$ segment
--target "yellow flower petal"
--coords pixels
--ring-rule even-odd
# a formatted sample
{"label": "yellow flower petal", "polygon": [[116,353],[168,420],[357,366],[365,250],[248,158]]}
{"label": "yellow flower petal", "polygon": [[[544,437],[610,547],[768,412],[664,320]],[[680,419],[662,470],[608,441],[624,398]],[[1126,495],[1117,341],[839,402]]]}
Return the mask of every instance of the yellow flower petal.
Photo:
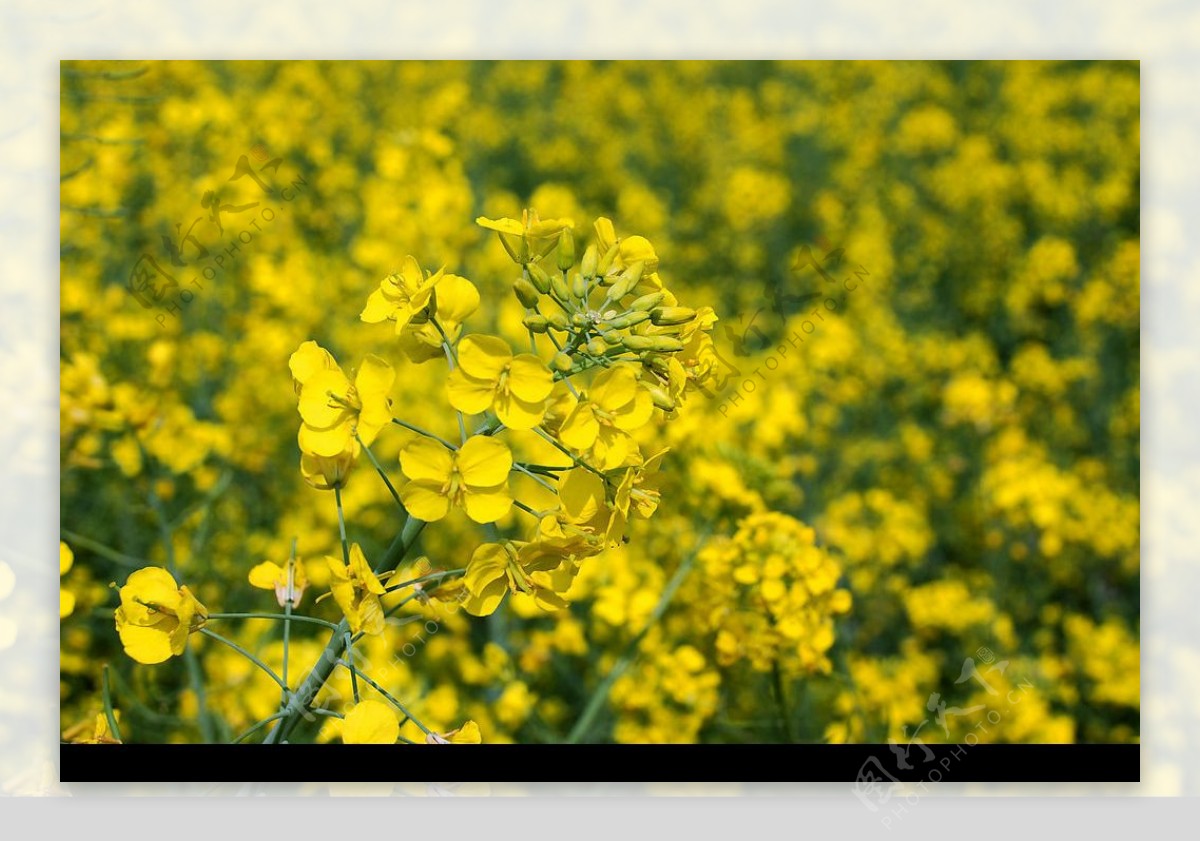
{"label": "yellow flower petal", "polygon": [[513,462],[510,450],[502,441],[489,436],[477,435],[468,439],[455,456],[455,461],[464,482],[469,486],[488,487],[506,484]]}
{"label": "yellow flower petal", "polygon": [[548,398],[554,387],[553,375],[547,366],[537,357],[531,354],[521,354],[512,358],[509,368],[508,389],[519,398],[528,402],[539,402]]}
{"label": "yellow flower petal", "polygon": [[374,354],[368,354],[364,358],[355,377],[355,387],[364,406],[373,398],[386,397],[392,386],[395,378],[395,373],[392,367],[388,362]]}
{"label": "yellow flower petal", "polygon": [[653,399],[647,390],[638,385],[633,401],[625,405],[622,410],[614,415],[613,423],[620,429],[628,431],[634,430],[643,426],[651,420],[653,413]]}
{"label": "yellow flower petal", "polygon": [[448,735],[450,743],[455,744],[482,744],[481,735],[479,727],[474,720],[467,720],[461,727]]}
{"label": "yellow flower petal", "polygon": [[343,423],[324,429],[320,429],[305,425],[301,426],[298,435],[298,443],[302,453],[329,458],[336,457],[351,449],[355,443],[351,431],[350,416],[345,416]]}
{"label": "yellow flower petal", "polygon": [[600,429],[599,424],[594,414],[592,406],[589,401],[582,401],[575,406],[563,421],[559,431],[559,437],[564,444],[580,452],[591,448],[595,441]]}
{"label": "yellow flower petal", "polygon": [[399,489],[399,494],[406,509],[413,517],[423,521],[431,522],[443,519],[449,510],[449,500],[441,492],[441,484],[414,481],[406,484]]}
{"label": "yellow flower petal", "polygon": [[347,744],[392,744],[396,742],[400,733],[398,720],[393,710],[386,704],[373,700],[364,700],[355,705],[346,715],[343,721],[342,736],[343,742]]}
{"label": "yellow flower petal", "polygon": [[524,235],[524,226],[520,221],[509,218],[503,218],[495,220],[480,216],[476,220],[476,224],[486,229],[518,236]]}
{"label": "yellow flower petal", "polygon": [[463,369],[459,368],[452,371],[447,379],[447,395],[451,406],[462,412],[474,414],[482,413],[491,407],[495,396],[495,380],[475,378],[465,373]]}
{"label": "yellow flower petal", "polygon": [[492,523],[508,514],[512,505],[512,499],[505,484],[488,489],[467,488],[464,494],[463,506],[468,516],[477,523]]}
{"label": "yellow flower petal", "polygon": [[441,484],[448,482],[455,459],[449,450],[439,443],[430,439],[421,437],[406,446],[400,453],[399,457],[402,471],[410,480]]}
{"label": "yellow flower petal", "polygon": [[294,379],[299,383],[304,384],[315,372],[330,369],[336,369],[337,365],[331,354],[312,340],[302,343],[289,359],[289,367]]}
{"label": "yellow flower petal", "polygon": [[634,399],[637,393],[637,378],[629,366],[618,366],[609,369],[597,376],[588,392],[588,398],[602,408],[610,412],[616,412]]}
{"label": "yellow flower petal", "polygon": [[395,310],[395,304],[387,298],[382,289],[377,289],[369,295],[366,305],[360,314],[361,321],[368,323],[379,323],[388,319]]}
{"label": "yellow flower petal", "polygon": [[513,359],[508,343],[497,337],[479,334],[472,334],[461,338],[457,351],[458,364],[465,373],[475,378],[496,381]]}
{"label": "yellow flower petal", "polygon": [[528,402],[520,399],[515,395],[506,393],[497,395],[495,403],[495,410],[498,417],[505,426],[515,430],[527,430],[532,429],[542,422],[545,414],[545,401]]}
{"label": "yellow flower petal", "polygon": [[443,328],[450,332],[476,311],[480,303],[480,294],[474,284],[466,278],[452,274],[446,274],[438,284],[436,295],[436,315]]}
{"label": "yellow flower petal", "polygon": [[298,401],[300,415],[305,423],[316,428],[328,428],[338,423],[347,414],[347,408],[343,403],[347,398],[351,384],[340,369],[323,369],[311,374],[303,386]]}
{"label": "yellow flower petal", "polygon": [[74,611],[76,600],[74,594],[66,590],[60,589],[60,619],[68,616]]}
{"label": "yellow flower petal", "polygon": [[249,582],[253,587],[269,590],[274,590],[277,583],[282,580],[286,582],[285,571],[278,565],[269,561],[265,561],[253,567],[249,573]]}
{"label": "yellow flower petal", "polygon": [[571,522],[580,523],[591,519],[605,503],[605,494],[604,481],[593,473],[582,467],[576,467],[564,475],[559,485],[559,494],[563,513],[567,515]]}
{"label": "yellow flower petal", "polygon": [[60,576],[65,575],[72,567],[74,559],[74,554],[70,547],[60,540]]}
{"label": "yellow flower petal", "polygon": [[135,661],[144,664],[158,664],[166,661],[173,655],[169,635],[154,627],[146,627],[123,623],[118,618],[118,633],[126,654]]}

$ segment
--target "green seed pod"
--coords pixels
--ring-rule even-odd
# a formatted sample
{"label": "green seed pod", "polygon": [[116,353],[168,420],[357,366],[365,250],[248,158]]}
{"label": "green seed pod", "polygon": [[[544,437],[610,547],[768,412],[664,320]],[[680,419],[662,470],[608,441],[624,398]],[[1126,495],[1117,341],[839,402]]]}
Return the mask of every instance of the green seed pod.
{"label": "green seed pod", "polygon": [[528,314],[523,320],[523,324],[529,329],[536,333],[545,333],[549,326],[549,322],[547,318],[540,314]]}
{"label": "green seed pod", "polygon": [[551,364],[554,369],[560,372],[566,373],[573,368],[574,362],[570,356],[562,352],[557,352],[553,358]]}
{"label": "green seed pod", "polygon": [[602,339],[597,337],[589,341],[586,346],[589,353],[595,356],[601,356],[608,350],[608,346]]}
{"label": "green seed pod", "polygon": [[549,274],[536,263],[531,263],[527,267],[531,279],[533,284],[540,293],[545,294],[549,294],[551,287],[551,280]]}
{"label": "green seed pod", "polygon": [[657,326],[669,325],[681,325],[692,321],[696,315],[696,311],[690,308],[674,306],[676,307],[656,307],[650,311],[651,320]]}
{"label": "green seed pod", "polygon": [[563,272],[567,271],[573,266],[575,258],[575,250],[573,233],[570,228],[566,228],[561,233],[559,239],[556,258],[557,260],[556,264],[558,269]]}
{"label": "green seed pod", "polygon": [[645,311],[649,311],[656,307],[665,297],[664,292],[649,293],[638,298],[631,305],[631,310]]}
{"label": "green seed pod", "polygon": [[581,263],[581,274],[586,278],[593,278],[596,274],[599,259],[596,246],[593,244],[588,246],[584,253]]}
{"label": "green seed pod", "polygon": [[524,277],[516,279],[513,285],[513,290],[520,302],[527,308],[532,309],[537,306],[539,295],[538,291],[530,281]]}
{"label": "green seed pod", "polygon": [[547,317],[549,325],[559,331],[565,332],[570,329],[570,324],[565,314],[560,312],[556,312]]}

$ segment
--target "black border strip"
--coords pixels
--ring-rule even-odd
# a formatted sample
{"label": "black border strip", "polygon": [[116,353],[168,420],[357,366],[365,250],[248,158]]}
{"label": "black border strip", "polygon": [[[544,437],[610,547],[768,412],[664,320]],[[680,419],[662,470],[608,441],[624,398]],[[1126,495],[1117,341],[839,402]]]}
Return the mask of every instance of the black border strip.
{"label": "black border strip", "polygon": [[549,770],[559,782],[575,781],[580,772],[619,781],[674,782],[777,782],[772,776],[795,782],[847,781],[865,798],[878,793],[897,782],[1140,782],[1140,744],[1031,745],[975,745],[911,745],[906,758],[888,744],[819,745],[749,744],[735,745],[482,745],[478,746],[254,745],[60,745],[61,782],[231,781],[290,782],[311,781],[319,768],[321,781],[391,781],[417,772],[421,778],[448,780],[486,770],[489,780],[511,782],[544,781]]}

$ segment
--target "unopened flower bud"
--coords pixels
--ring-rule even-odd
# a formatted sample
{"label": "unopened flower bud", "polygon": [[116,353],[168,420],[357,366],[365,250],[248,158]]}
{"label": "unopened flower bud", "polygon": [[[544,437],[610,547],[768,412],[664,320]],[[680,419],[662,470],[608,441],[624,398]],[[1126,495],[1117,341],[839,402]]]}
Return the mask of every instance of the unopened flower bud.
{"label": "unopened flower bud", "polygon": [[581,274],[577,273],[572,277],[571,289],[573,296],[576,300],[582,301],[585,297],[587,293],[587,282]]}
{"label": "unopened flower bud", "polygon": [[539,295],[538,291],[532,283],[524,277],[516,279],[513,285],[513,291],[524,307],[531,309],[537,306]]}
{"label": "unopened flower bud", "polygon": [[619,245],[614,242],[599,261],[596,270],[598,274],[602,276],[607,274],[619,252]]}
{"label": "unopened flower bud", "polygon": [[623,338],[623,344],[628,350],[640,351],[653,350],[656,337],[648,337],[636,335],[631,335]]}
{"label": "unopened flower bud", "polygon": [[605,330],[601,335],[605,342],[611,345],[618,345],[621,341],[621,334],[615,330]]}
{"label": "unopened flower bud", "polygon": [[572,358],[564,352],[559,352],[554,355],[551,363],[553,368],[558,371],[565,373],[571,370],[574,364]]}
{"label": "unopened flower bud", "polygon": [[650,314],[644,311],[632,311],[621,316],[607,321],[610,328],[618,330],[630,328],[643,322],[650,318]]}
{"label": "unopened flower bud", "polygon": [[547,317],[549,325],[559,331],[567,332],[570,328],[570,324],[565,314],[560,312],[556,312]]}
{"label": "unopened flower bud", "polygon": [[653,292],[642,296],[634,300],[631,306],[632,310],[646,311],[648,312],[660,304],[665,296],[663,292]]}
{"label": "unopened flower bud", "polygon": [[673,398],[662,389],[656,386],[649,386],[648,390],[655,406],[669,412],[675,409],[676,404]]}
{"label": "unopened flower bud", "polygon": [[571,299],[571,295],[566,282],[561,273],[553,273],[550,277],[551,292],[555,298],[564,303]]}
{"label": "unopened flower bud", "polygon": [[573,266],[575,258],[575,250],[573,234],[570,228],[565,228],[560,234],[557,251],[557,267],[560,271],[565,272],[569,270]]}
{"label": "unopened flower bud", "polygon": [[588,246],[584,253],[581,263],[581,274],[586,278],[591,278],[596,276],[599,258],[596,246],[593,244]]}
{"label": "unopened flower bud", "polygon": [[545,333],[549,326],[549,322],[547,318],[540,314],[529,314],[523,320],[523,324],[530,330],[536,333]]}
{"label": "unopened flower bud", "polygon": [[674,337],[668,336],[653,336],[651,337],[642,337],[652,342],[651,350],[662,352],[674,352],[681,351],[684,346],[681,340]]}
{"label": "unopened flower bud", "polygon": [[527,268],[533,284],[540,293],[545,294],[549,294],[551,287],[551,279],[548,273],[538,264],[529,264]]}
{"label": "unopened flower bud", "polygon": [[589,341],[586,346],[589,353],[595,356],[601,356],[608,350],[608,346],[603,339],[597,337]]}
{"label": "unopened flower bud", "polygon": [[650,314],[653,324],[660,326],[667,325],[680,325],[692,321],[696,315],[696,311],[690,308],[674,306],[676,307],[657,307],[651,310]]}

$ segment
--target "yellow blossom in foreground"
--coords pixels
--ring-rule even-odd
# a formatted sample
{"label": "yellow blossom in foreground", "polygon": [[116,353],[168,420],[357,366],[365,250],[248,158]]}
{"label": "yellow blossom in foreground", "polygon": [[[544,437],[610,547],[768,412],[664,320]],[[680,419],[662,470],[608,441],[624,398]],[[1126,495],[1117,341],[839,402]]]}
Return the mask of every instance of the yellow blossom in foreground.
{"label": "yellow blossom in foreground", "polygon": [[566,553],[557,552],[537,543],[514,542],[510,541],[503,544],[487,543],[476,548],[464,575],[464,582],[470,597],[463,603],[468,613],[477,616],[487,616],[494,612],[508,592],[523,593],[531,596],[538,607],[548,611],[560,610],[568,605],[562,596],[572,585],[578,566]]}
{"label": "yellow blossom in foreground", "polygon": [[596,467],[602,470],[610,470],[631,462],[639,461],[637,446],[628,432],[643,426],[651,419],[654,407],[650,394],[639,383],[633,369],[626,365],[609,369],[597,376],[583,399],[578,401],[563,420],[559,433],[561,440],[568,446],[580,453],[590,452]]}
{"label": "yellow blossom in foreground", "polygon": [[521,220],[503,218],[495,220],[482,217],[476,218],[476,223],[482,227],[497,232],[505,249],[514,261],[521,264],[544,257],[556,244],[559,236],[563,230],[573,227],[573,219],[551,219],[541,220],[535,210],[528,209],[523,212]]}
{"label": "yellow blossom in foreground", "polygon": [[395,321],[395,334],[400,335],[409,324],[422,317],[423,312],[430,304],[436,287],[443,277],[443,269],[427,277],[414,257],[407,256],[401,272],[392,274],[382,280],[378,289],[372,292],[360,317],[363,322],[378,323],[387,320]]}
{"label": "yellow blossom in foreground", "polygon": [[310,341],[303,343],[291,357],[290,364],[295,379],[299,386],[299,411],[303,421],[298,440],[303,453],[326,457],[337,457],[353,446],[356,436],[368,446],[384,426],[391,422],[391,402],[388,396],[395,378],[394,370],[386,361],[375,355],[366,355],[352,383],[325,349]]}
{"label": "yellow blossom in foreground", "polygon": [[157,567],[146,567],[132,573],[120,591],[121,605],[115,611],[116,627],[127,655],[140,663],[157,664],[184,653],[188,634],[201,628],[207,619],[207,610],[192,594],[186,586],[180,587],[168,571]]}
{"label": "yellow blossom in foreground", "polygon": [[386,704],[373,700],[364,700],[355,705],[345,716],[342,726],[342,741],[347,744],[394,744],[399,736],[399,723],[393,710]]}
{"label": "yellow blossom in foreground", "polygon": [[364,632],[368,634],[379,634],[384,630],[385,620],[380,598],[385,592],[385,588],[372,570],[358,544],[354,542],[349,549],[350,565],[332,556],[326,556],[325,561],[331,573],[330,587],[332,596],[342,610],[353,632]]}
{"label": "yellow blossom in foreground", "polygon": [[472,436],[460,449],[453,451],[427,438],[417,439],[400,452],[401,470],[410,480],[399,492],[404,505],[412,516],[427,522],[440,520],[447,514],[452,504],[464,508],[468,516],[477,523],[494,522],[508,513],[513,502],[508,489],[508,478],[513,462],[511,452],[503,442],[487,436]]}
{"label": "yellow blossom in foreground", "polygon": [[545,402],[554,387],[553,374],[539,358],[531,354],[513,355],[507,343],[497,337],[473,334],[463,338],[458,347],[458,367],[450,373],[447,383],[449,402],[459,411],[477,414],[493,408],[501,422],[511,429],[530,430],[541,422],[545,411]]}
{"label": "yellow blossom in foreground", "polygon": [[361,451],[361,447],[357,440],[350,440],[346,448],[335,456],[325,456],[302,452],[300,463],[301,474],[308,485],[318,490],[331,490],[344,487]]}
{"label": "yellow blossom in foreground", "polygon": [[462,330],[462,323],[479,307],[480,297],[478,290],[470,280],[457,275],[446,273],[439,282],[431,306],[431,317],[436,320],[436,326],[432,320],[410,324],[399,334],[399,345],[411,361],[420,363],[443,358],[443,342],[448,340],[452,343],[458,340]]}

